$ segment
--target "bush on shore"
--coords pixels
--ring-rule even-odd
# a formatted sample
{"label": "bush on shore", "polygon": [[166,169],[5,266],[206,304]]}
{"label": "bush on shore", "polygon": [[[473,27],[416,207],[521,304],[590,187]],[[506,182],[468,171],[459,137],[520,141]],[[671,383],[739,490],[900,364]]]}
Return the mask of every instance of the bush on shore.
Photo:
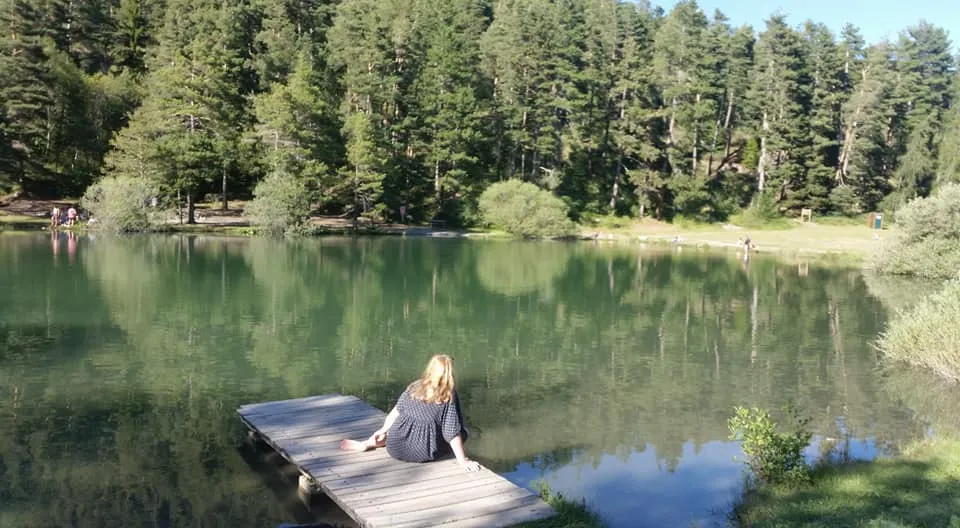
{"label": "bush on shore", "polygon": [[252,225],[269,234],[292,236],[306,234],[309,223],[310,194],[305,183],[302,179],[283,171],[274,171],[256,185],[253,198],[245,208],[244,215]]}
{"label": "bush on shore", "polygon": [[934,195],[909,202],[895,214],[898,231],[892,241],[884,245],[873,259],[873,267],[880,273],[914,276],[933,279],[956,278],[960,269],[960,185],[949,184],[944,186]]}
{"label": "bush on shore", "polygon": [[960,381],[960,323],[960,280],[954,280],[947,283],[941,291],[924,298],[915,304],[910,310],[900,313],[881,335],[877,346],[888,359],[905,363],[930,370],[947,379]]}
{"label": "bush on shore", "polygon": [[762,484],[794,486],[808,483],[810,468],[804,456],[804,451],[810,442],[812,435],[808,427],[809,418],[801,417],[793,407],[787,408],[792,430],[786,433],[779,432],[777,424],[773,422],[767,410],[754,408],[750,409],[737,406],[733,416],[728,419],[731,440],[741,440],[747,464],[755,478]]}
{"label": "bush on shore", "polygon": [[89,212],[92,218],[87,227],[114,232],[143,232],[154,228],[160,221],[160,212],[150,205],[157,195],[157,191],[146,179],[127,176],[106,176],[88,188],[81,200],[81,207]]}
{"label": "bush on shore", "polygon": [[549,238],[570,236],[575,233],[575,226],[568,216],[568,207],[562,200],[548,191],[541,189],[535,185],[517,180],[509,180],[491,185],[480,195],[479,208],[484,221],[513,235],[526,238]]}

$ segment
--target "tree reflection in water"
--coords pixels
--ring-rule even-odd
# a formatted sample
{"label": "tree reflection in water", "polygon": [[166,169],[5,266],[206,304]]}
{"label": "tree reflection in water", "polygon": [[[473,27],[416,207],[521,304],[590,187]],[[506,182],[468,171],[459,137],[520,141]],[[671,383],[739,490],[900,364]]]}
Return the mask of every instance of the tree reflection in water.
{"label": "tree reflection in water", "polygon": [[[299,241],[163,236],[77,241],[75,266],[54,265],[50,240],[19,235],[0,240],[0,305],[0,451],[2,521],[22,526],[193,525],[268,525],[289,519],[291,511],[240,455],[241,432],[233,411],[239,403],[334,392],[357,394],[386,410],[431,353],[454,354],[464,409],[473,430],[471,453],[504,473],[521,468],[574,476],[602,463],[650,456],[652,474],[627,480],[627,487],[666,485],[671,470],[705,450],[727,453],[726,419],[735,405],[757,405],[775,409],[792,400],[814,419],[813,428],[822,437],[872,438],[881,448],[920,436],[933,417],[928,404],[909,401],[896,378],[881,375],[871,343],[888,316],[858,270],[792,265],[754,256],[747,267],[731,254],[645,250],[628,246],[404,239],[324,239]],[[689,500],[713,493],[707,478],[684,492]],[[623,506],[601,500],[593,504],[601,514]]]}

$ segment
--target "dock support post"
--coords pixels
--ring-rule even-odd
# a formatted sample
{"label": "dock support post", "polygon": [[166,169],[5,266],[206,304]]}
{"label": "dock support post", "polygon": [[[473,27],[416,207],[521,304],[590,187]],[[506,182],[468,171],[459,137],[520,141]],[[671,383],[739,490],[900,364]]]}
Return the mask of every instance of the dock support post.
{"label": "dock support post", "polygon": [[313,479],[303,474],[299,474],[297,496],[307,509],[308,511],[312,509],[313,500],[318,490],[317,485]]}
{"label": "dock support post", "polygon": [[300,493],[307,496],[317,493],[317,486],[313,479],[304,474],[300,474],[298,481],[298,488]]}

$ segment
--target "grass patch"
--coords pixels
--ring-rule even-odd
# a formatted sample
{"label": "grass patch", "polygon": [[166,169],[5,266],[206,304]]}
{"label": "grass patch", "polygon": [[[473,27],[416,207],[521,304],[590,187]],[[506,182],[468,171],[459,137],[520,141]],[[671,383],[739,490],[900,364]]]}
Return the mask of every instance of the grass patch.
{"label": "grass patch", "polygon": [[960,381],[960,327],[957,323],[960,318],[960,280],[947,282],[942,290],[920,300],[910,310],[899,313],[880,337],[877,345],[887,359],[930,370],[948,380]]}
{"label": "grass patch", "polygon": [[[825,216],[818,216],[814,215],[812,222],[816,224],[830,226],[868,226],[868,215],[846,216],[837,216],[833,215]],[[891,223],[885,216],[884,220],[884,224]]]}
{"label": "grass patch", "polygon": [[515,525],[515,528],[603,528],[605,525],[596,514],[590,511],[583,500],[578,501],[570,500],[559,493],[552,491],[544,481],[534,483],[544,501],[557,511],[557,515],[548,519]]}
{"label": "grass patch", "polygon": [[0,211],[0,224],[35,226],[45,226],[50,224],[49,218],[24,215],[12,214],[4,211]]}
{"label": "grass patch", "polygon": [[48,218],[24,215],[14,214],[4,211],[0,211],[0,231],[13,230],[24,230],[33,231],[39,228],[48,226],[51,222]]}
{"label": "grass patch", "polygon": [[960,522],[960,442],[949,438],[914,444],[898,457],[873,461],[823,466],[814,471],[811,485],[795,488],[764,486],[748,492],[742,503],[735,508],[734,519],[740,526],[761,528],[790,526],[829,527],[885,526],[890,527],[959,527]]}

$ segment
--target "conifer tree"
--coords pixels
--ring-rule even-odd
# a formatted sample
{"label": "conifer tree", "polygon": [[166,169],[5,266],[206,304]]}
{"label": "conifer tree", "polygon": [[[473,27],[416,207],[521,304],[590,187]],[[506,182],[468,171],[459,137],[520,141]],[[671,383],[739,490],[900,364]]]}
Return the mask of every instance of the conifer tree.
{"label": "conifer tree", "polygon": [[12,181],[29,190],[30,180],[49,148],[47,137],[47,110],[53,102],[53,89],[51,76],[47,64],[47,54],[44,44],[43,13],[35,3],[27,0],[4,0],[0,5],[1,23],[0,38],[0,123],[3,143],[0,147],[0,171],[10,175]]}
{"label": "conifer tree", "polygon": [[810,142],[807,116],[810,98],[810,83],[807,66],[807,54],[800,36],[796,31],[788,26],[782,16],[774,16],[767,20],[765,30],[759,35],[755,48],[755,59],[752,74],[750,96],[755,130],[758,137],[760,150],[757,165],[757,192],[772,192],[775,202],[783,200],[789,191],[803,186],[806,172],[806,162],[810,153]]}
{"label": "conifer tree", "polygon": [[[428,176],[422,185],[411,186],[397,205],[404,205],[412,199],[424,202],[423,216],[429,218],[439,214],[455,216],[455,207],[446,207],[447,200],[470,196],[474,201],[482,189],[482,179],[477,167],[485,133],[483,121],[489,90],[479,70],[479,39],[485,27],[485,21],[480,11],[481,5],[475,0],[424,0],[418,4],[424,38],[423,63],[412,89],[419,95],[410,109],[419,116],[414,149],[423,153],[423,174]],[[412,209],[409,214],[416,214],[418,210]]]}
{"label": "conifer tree", "polygon": [[171,0],[159,38],[159,44],[151,73],[146,80],[147,94],[142,107],[134,116],[126,133],[117,137],[112,167],[119,168],[145,163],[151,166],[141,172],[159,177],[158,185],[168,193],[186,201],[188,223],[194,223],[194,205],[201,192],[208,190],[216,177],[226,178],[229,158],[223,155],[234,146],[247,121],[245,93],[250,89],[251,77],[245,66],[243,36],[235,21],[242,7],[231,2]]}

